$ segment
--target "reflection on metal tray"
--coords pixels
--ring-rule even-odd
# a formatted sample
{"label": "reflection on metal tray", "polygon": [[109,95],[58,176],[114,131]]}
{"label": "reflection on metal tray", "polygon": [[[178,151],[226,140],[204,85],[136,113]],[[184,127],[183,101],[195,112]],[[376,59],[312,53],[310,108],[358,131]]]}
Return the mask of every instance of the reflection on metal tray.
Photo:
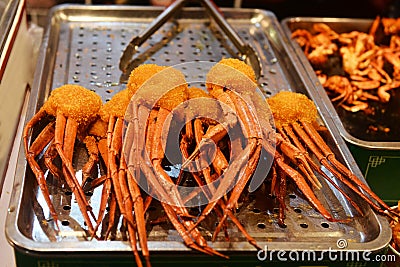
{"label": "reflection on metal tray", "polygon": [[[121,73],[118,68],[119,59],[123,50],[134,35],[145,29],[162,10],[136,7],[122,7],[64,5],[53,9],[41,51],[34,86],[27,117],[31,117],[43,103],[51,90],[66,83],[80,84],[96,92],[106,101],[126,85],[118,83]],[[314,249],[318,251],[336,247],[337,239],[348,240],[348,249],[378,251],[387,246],[392,234],[385,219],[376,215],[366,206],[361,207],[367,212],[364,217],[356,217],[348,224],[331,223],[322,218],[293,187],[288,191],[286,228],[279,227],[277,223],[276,205],[267,205],[265,186],[246,198],[237,215],[248,231],[257,241],[261,247],[268,245],[268,249],[283,250],[305,250]],[[84,240],[80,227],[84,226],[76,204],[67,191],[56,188],[56,180],[52,189],[53,200],[63,222],[61,235],[54,242],[50,242],[51,231],[47,231],[53,223],[49,222],[46,227],[40,224],[43,215],[48,216],[48,212],[39,192],[33,175],[27,170],[23,150],[21,146],[15,181],[15,191],[11,201],[6,232],[9,239],[16,249],[33,253],[61,253],[65,250],[86,253],[123,252],[128,256],[131,249],[118,230],[115,234],[116,240],[108,242]],[[236,53],[234,46],[208,18],[202,8],[185,8],[174,21],[167,23],[139,48],[136,59],[144,63],[154,63],[162,65],[171,65],[192,61],[209,61],[216,62],[225,57],[234,57]],[[223,9],[224,15],[243,40],[252,45],[260,57],[262,73],[258,83],[267,96],[282,90],[291,90],[307,94],[309,86],[298,73],[292,61],[297,59],[289,54],[278,22],[273,14],[262,10]],[[149,247],[153,254],[171,251],[189,253],[189,249],[185,247],[174,229],[161,225],[149,229]],[[362,176],[340,136],[327,112],[320,107],[320,120],[328,129],[327,142],[339,159],[357,175]],[[226,242],[222,236],[210,245],[218,250],[228,252],[241,252],[256,258],[256,251],[233,226],[228,230],[232,241]],[[318,195],[331,212],[339,216],[350,216],[355,213],[352,207],[326,183]],[[98,209],[101,187],[90,193],[89,197],[94,210]],[[85,159],[86,155],[82,146],[82,151],[78,150],[77,168]],[[149,212],[149,216],[158,217],[159,207],[155,206]],[[209,233],[205,230],[203,234],[209,238]],[[212,228],[215,223],[209,222]],[[38,203],[31,203],[37,199]]]}
{"label": "reflection on metal tray", "polygon": [[[345,111],[344,109],[334,107],[324,89],[320,83],[311,65],[308,61],[299,45],[293,39],[290,43],[295,55],[300,63],[303,72],[313,85],[314,94],[320,96],[317,100],[320,105],[324,105],[332,116],[335,124],[343,138],[347,141],[350,149],[368,183],[375,192],[386,202],[391,205],[397,204],[397,200],[400,199],[400,191],[396,189],[400,187],[400,181],[398,178],[400,174],[400,127],[398,127],[398,123],[400,115],[400,91],[397,89],[391,92],[392,96],[390,102],[386,104],[379,103],[374,104],[376,111],[375,116],[368,116],[362,112],[353,113]],[[281,23],[285,35],[289,40],[293,31],[300,28],[304,29],[311,30],[314,23],[325,23],[337,32],[341,33],[355,31],[368,32],[373,20],[367,19],[327,18],[303,17],[285,18]],[[370,130],[367,136],[368,126],[376,124],[392,129],[388,134],[381,131],[373,135]]]}

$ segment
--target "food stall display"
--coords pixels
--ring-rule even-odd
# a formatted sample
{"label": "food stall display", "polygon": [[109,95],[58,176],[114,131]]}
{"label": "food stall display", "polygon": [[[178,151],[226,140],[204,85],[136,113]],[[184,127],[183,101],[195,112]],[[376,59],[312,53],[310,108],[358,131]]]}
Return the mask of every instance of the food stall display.
{"label": "food stall display", "polygon": [[[120,57],[134,36],[139,36],[162,14],[162,9],[143,7],[62,5],[52,9],[40,52],[28,108],[25,132],[18,159],[14,188],[7,220],[6,233],[15,250],[17,263],[21,265],[47,263],[64,267],[84,261],[86,266],[110,265],[118,261],[118,266],[131,266],[133,262],[132,249],[138,264],[142,253],[147,264],[155,265],[173,261],[178,265],[187,264],[195,259],[203,264],[211,260],[206,254],[214,255],[211,261],[216,264],[253,264],[259,261],[257,254],[261,250],[288,251],[325,251],[333,248],[343,251],[367,251],[381,254],[392,238],[388,221],[382,214],[395,218],[397,214],[389,211],[385,203],[368,202],[361,191],[350,188],[330,166],[329,161],[350,180],[358,180],[358,186],[365,181],[325,105],[307,77],[273,13],[257,9],[221,9],[223,16],[258,58],[249,61],[258,67],[245,65],[246,56],[240,47],[210,15],[208,10],[200,7],[182,8],[134,49],[132,72],[124,73],[119,69]],[[150,134],[162,136],[157,120],[164,123],[162,109],[174,109],[185,99],[208,98],[207,90],[222,99],[232,97],[239,122],[227,120],[227,128],[242,127],[249,130],[244,137],[227,141],[214,121],[201,122],[205,129],[218,129],[215,135],[205,132],[187,152],[186,159],[198,157],[208,139],[218,140],[221,157],[232,158],[232,168],[212,166],[211,174],[235,175],[244,173],[245,180],[234,185],[232,193],[226,194],[226,207],[218,201],[193,205],[187,211],[176,204],[181,201],[174,190],[168,190],[152,173],[192,185],[204,181],[193,176],[180,175],[180,167],[190,167],[190,163],[168,164],[157,151],[163,145],[160,138],[149,138]],[[291,92],[289,100],[300,94],[306,98],[310,121],[300,113],[293,114],[297,121],[278,125],[276,130],[282,133],[297,129],[298,123],[311,132],[312,140],[307,146],[309,150],[313,141],[321,145],[324,156],[313,151],[307,159],[305,153],[292,147],[298,144],[279,138],[261,143],[262,138],[275,136],[275,129],[266,118],[258,123],[267,127],[257,127],[253,105],[236,96],[235,92],[263,107],[259,99],[277,100],[281,91]],[[121,182],[128,172],[151,185],[151,197],[169,199],[171,203],[158,201],[141,192]],[[218,62],[241,70],[254,80],[255,88],[239,82],[225,70],[214,69]],[[166,98],[158,98],[152,88],[166,86],[175,81],[180,85]],[[149,148],[151,162],[143,164],[136,141],[140,140]],[[273,164],[272,158],[277,162],[273,168],[278,174],[256,173],[257,165]],[[192,141],[186,122],[178,148],[185,152],[185,141]],[[160,99],[144,113],[134,105]],[[229,152],[235,140],[244,146],[234,154]],[[143,203],[144,207],[135,206],[135,211],[147,208],[147,213],[129,214],[136,203]],[[100,127],[88,132],[86,127],[98,118]],[[165,66],[177,68],[160,79],[156,73],[172,69]],[[140,114],[152,117],[145,126],[141,125]],[[210,86],[210,76],[227,86]],[[121,106],[132,112],[122,118],[120,111]],[[121,147],[127,146],[134,155],[121,153]],[[268,179],[253,183],[252,176],[261,176]],[[310,180],[302,180],[297,173],[307,173]],[[125,133],[123,146],[118,138],[120,132]],[[298,138],[304,141],[308,135],[302,132]],[[241,157],[246,150],[251,152],[248,158]],[[270,151],[276,144],[279,155]],[[222,117],[231,118],[232,114],[226,111]],[[189,196],[184,203],[198,200]],[[134,139],[125,138],[131,130]],[[228,84],[238,88],[230,92]],[[271,112],[280,113],[279,105]],[[100,146],[104,140],[107,153]],[[133,239],[137,230],[138,243]],[[255,97],[250,89],[260,93]],[[134,91],[131,86],[141,84]],[[205,113],[215,110],[207,107]],[[140,132],[152,126],[151,131]],[[145,246],[151,254],[150,261]],[[200,104],[196,111],[204,109]]]}

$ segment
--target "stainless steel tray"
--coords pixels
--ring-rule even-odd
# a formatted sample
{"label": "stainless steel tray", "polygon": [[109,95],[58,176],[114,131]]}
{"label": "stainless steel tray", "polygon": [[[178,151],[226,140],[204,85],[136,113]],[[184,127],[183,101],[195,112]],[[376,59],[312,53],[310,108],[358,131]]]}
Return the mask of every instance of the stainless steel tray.
{"label": "stainless steel tray", "polygon": [[[367,149],[375,149],[400,150],[400,134],[398,124],[398,119],[400,116],[400,112],[397,107],[400,99],[400,94],[398,93],[386,104],[376,104],[377,111],[375,115],[367,115],[362,112],[355,113],[346,111],[339,107],[337,108],[332,104],[323,87],[320,83],[311,65],[298,44],[293,39],[290,43],[304,70],[303,71],[314,85],[314,93],[320,96],[319,103],[324,105],[332,115],[333,119],[341,134],[348,142]],[[297,29],[302,29],[311,30],[314,23],[325,23],[338,33],[342,33],[354,31],[368,32],[373,20],[369,19],[337,18],[299,17],[283,19],[281,23],[284,32],[288,39],[291,39],[291,33]],[[390,134],[382,134],[368,137],[366,133],[368,130],[368,125],[379,125],[384,124],[392,130]]]}
{"label": "stainless steel tray", "polygon": [[[49,25],[43,40],[27,117],[31,117],[43,103],[51,90],[65,83],[79,84],[97,92],[105,101],[125,86],[118,83],[121,73],[118,68],[119,59],[123,50],[133,36],[145,28],[163,10],[146,7],[61,5],[53,9],[49,18]],[[287,198],[287,228],[278,227],[276,206],[269,204],[262,189],[250,196],[237,215],[248,231],[257,241],[262,248],[267,245],[270,250],[311,250],[320,251],[337,248],[337,240],[344,239],[349,243],[345,250],[358,250],[379,251],[387,246],[391,238],[391,231],[385,218],[376,215],[366,206],[362,206],[366,213],[364,217],[356,217],[348,224],[331,223],[322,218],[294,188],[290,188]],[[67,192],[59,188],[52,188],[53,199],[62,223],[60,235],[52,238],[51,221],[47,228],[39,223],[44,217],[48,218],[48,212],[39,192],[34,177],[27,169],[24,153],[21,145],[15,177],[14,191],[11,199],[5,233],[15,248],[32,253],[60,252],[69,251],[86,253],[93,252],[130,252],[129,242],[123,240],[118,230],[113,241],[89,241],[82,237],[84,224],[76,205]],[[243,39],[254,47],[262,62],[262,75],[259,80],[260,87],[268,97],[283,89],[306,93],[315,101],[316,97],[308,93],[310,86],[293,64],[297,59],[287,47],[288,43],[274,14],[268,11],[248,9],[222,9],[226,18]],[[142,46],[137,54],[143,63],[156,63],[162,65],[171,65],[191,61],[218,61],[224,57],[234,57],[236,52],[233,45],[222,35],[217,26],[210,22],[202,8],[185,8],[174,21],[166,24]],[[152,253],[173,251],[178,254],[189,252],[188,248],[184,246],[175,230],[164,225],[153,227],[149,232],[149,247]],[[321,123],[328,127],[327,142],[339,159],[351,169],[357,176],[362,177],[358,169],[326,110],[323,105],[319,109]],[[229,231],[231,242],[225,242],[222,234],[211,246],[223,252],[243,252],[256,258],[256,251],[233,226]],[[323,188],[318,194],[330,211],[343,217],[355,214],[354,208],[325,183]],[[91,195],[90,201],[95,211],[98,207],[100,189],[96,189]],[[159,209],[155,206],[148,215],[156,217]],[[204,229],[204,234],[208,239],[211,233]]]}

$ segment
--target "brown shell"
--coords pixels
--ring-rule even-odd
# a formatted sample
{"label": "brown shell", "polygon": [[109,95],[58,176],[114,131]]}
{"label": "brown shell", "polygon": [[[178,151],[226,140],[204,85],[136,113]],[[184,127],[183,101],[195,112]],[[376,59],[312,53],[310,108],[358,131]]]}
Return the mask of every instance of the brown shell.
{"label": "brown shell", "polygon": [[95,93],[81,86],[77,85],[67,84],[55,89],[51,92],[50,96],[43,106],[42,108],[49,114],[55,116],[57,115],[57,112],[61,112],[65,116],[71,118],[75,120],[79,123],[86,123],[91,121],[96,115],[102,104],[101,98]]}
{"label": "brown shell", "polygon": [[317,109],[313,101],[303,94],[286,91],[282,91],[266,100],[271,110],[277,127],[281,127],[283,125],[290,124],[296,122],[300,120],[312,123],[316,121],[317,115]]}

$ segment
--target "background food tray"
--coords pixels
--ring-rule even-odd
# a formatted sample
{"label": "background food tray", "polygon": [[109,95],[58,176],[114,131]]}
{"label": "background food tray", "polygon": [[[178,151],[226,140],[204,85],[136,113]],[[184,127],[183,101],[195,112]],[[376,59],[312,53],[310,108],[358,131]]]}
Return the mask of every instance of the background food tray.
{"label": "background food tray", "polygon": [[[49,17],[49,24],[43,40],[27,117],[31,118],[44,102],[52,89],[66,83],[79,84],[96,92],[106,101],[126,86],[119,83],[121,73],[118,66],[120,56],[132,37],[147,27],[152,20],[161,13],[162,9],[118,6],[92,6],[62,5],[53,9]],[[62,266],[72,265],[82,257],[89,264],[101,261],[106,267],[108,261],[118,260],[119,266],[132,264],[131,248],[117,229],[114,241],[87,241],[82,237],[84,224],[76,204],[69,191],[58,187],[56,181],[49,180],[50,188],[61,223],[61,234],[56,237],[52,236],[53,221],[43,223],[43,219],[48,217],[48,211],[32,174],[27,168],[23,148],[21,144],[6,230],[7,236],[17,252],[17,261],[49,259],[58,263],[63,262]],[[286,200],[288,209],[285,229],[277,225],[277,205],[271,205],[265,188],[251,194],[236,215],[262,248],[266,246],[271,250],[311,250],[320,251],[337,248],[337,240],[344,239],[348,244],[344,250],[364,250],[378,252],[386,247],[391,237],[391,231],[385,218],[376,215],[366,206],[362,206],[366,216],[354,218],[348,225],[328,222],[312,209],[295,188],[290,188]],[[191,61],[218,61],[224,57],[234,57],[236,52],[234,47],[204,12],[203,8],[185,8],[174,21],[166,24],[149,39],[139,50],[137,60],[143,63],[156,63],[162,65],[171,65]],[[224,16],[244,40],[254,47],[262,64],[262,75],[259,80],[260,87],[268,97],[283,89],[307,93],[315,102],[315,96],[308,94],[309,85],[297,71],[294,64],[297,58],[288,52],[285,38],[273,13],[261,10],[223,9]],[[152,227],[149,232],[149,246],[153,259],[153,264],[172,257],[174,262],[189,261],[177,256],[191,255],[198,257],[203,262],[214,262],[219,260],[194,253],[184,246],[175,230],[165,225]],[[210,246],[232,256],[231,265],[239,255],[245,255],[247,260],[258,263],[256,251],[232,225],[229,231],[232,242],[225,242],[222,234],[215,243],[209,242]],[[327,142],[339,159],[357,175],[362,176],[345,144],[342,140],[324,106],[319,108],[320,121],[328,128]],[[343,218],[355,214],[353,207],[325,183],[318,196],[332,213]],[[87,193],[94,210],[98,210],[101,188]],[[84,148],[77,147],[78,157],[75,162],[77,170],[87,156]],[[149,215],[157,218],[160,212],[159,207],[152,207]],[[210,240],[210,233],[204,230],[204,236]]]}
{"label": "background food tray", "polygon": [[[376,112],[374,116],[365,114],[361,111],[356,113],[348,112],[342,108],[334,106],[319,81],[311,65],[296,41],[291,39],[291,33],[297,29],[301,29],[311,30],[314,23],[325,23],[338,33],[342,33],[354,31],[368,32],[373,20],[367,19],[327,18],[302,17],[284,19],[281,23],[284,32],[291,41],[290,43],[293,48],[298,59],[301,64],[302,71],[314,86],[314,94],[320,95],[319,104],[325,106],[333,118],[334,122],[343,138],[345,139],[355,159],[368,183],[374,191],[386,202],[390,205],[397,205],[397,202],[400,198],[400,190],[396,189],[400,187],[400,151],[400,128],[398,124],[400,113],[399,105],[400,101],[400,92],[397,88],[392,91],[392,96],[388,104],[375,104]],[[381,132],[375,133],[367,133],[369,125],[389,127],[391,130],[389,134]]]}

